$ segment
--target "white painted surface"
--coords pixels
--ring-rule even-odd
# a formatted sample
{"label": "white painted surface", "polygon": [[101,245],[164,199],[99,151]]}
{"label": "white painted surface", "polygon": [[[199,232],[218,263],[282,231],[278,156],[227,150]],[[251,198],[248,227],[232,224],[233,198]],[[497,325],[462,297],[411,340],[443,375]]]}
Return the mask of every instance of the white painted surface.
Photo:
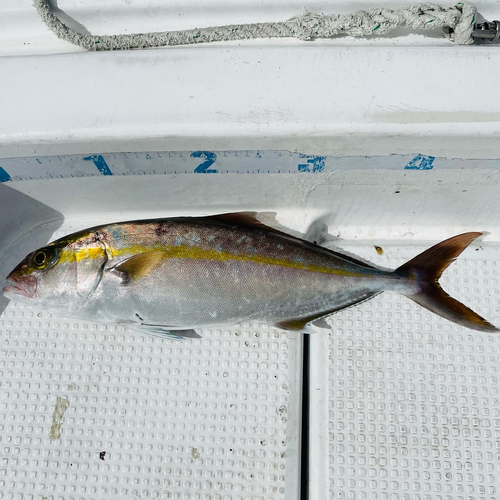
{"label": "white painted surface", "polygon": [[[406,7],[409,3],[402,0],[390,0],[379,3],[360,1],[338,0],[334,2],[311,0],[302,1],[274,0],[192,0],[188,2],[177,0],[108,0],[104,3],[96,0],[82,2],[78,0],[59,0],[57,4],[62,19],[76,29],[94,34],[115,34],[188,29],[192,28],[230,24],[276,21],[282,21],[307,11],[323,13],[339,13],[344,14],[381,7],[394,8]],[[30,0],[18,0],[14,2],[4,2],[0,7],[0,55],[21,55],[79,52],[83,50],[57,39],[38,18]],[[325,43],[342,45],[363,44],[435,44],[446,45],[450,44],[437,32],[415,33],[401,32],[384,39],[359,40],[352,38],[339,38]],[[500,17],[495,0],[486,0],[475,3],[483,16],[489,20]]]}
{"label": "white painted surface", "polygon": [[[498,278],[500,231],[500,102],[496,98],[500,76],[499,47],[457,47],[443,39],[417,35],[371,40],[253,42],[109,54],[85,53],[56,39],[39,21],[28,0],[0,4],[0,157],[13,179],[39,156],[134,151],[284,150],[342,158],[343,169],[330,168],[318,174],[289,174],[157,175],[99,176],[75,179],[31,180],[0,183],[0,280],[27,253],[58,235],[96,224],[127,219],[249,210],[278,212],[278,221],[297,233],[323,235],[326,226],[336,245],[391,268],[417,252],[424,245],[470,229],[488,231],[482,250],[470,252],[447,274],[453,293],[498,324],[500,320]],[[40,491],[48,498],[235,498],[298,498],[300,454],[301,340],[256,324],[206,334],[203,341],[178,345],[120,332],[105,332],[92,325],[61,322],[41,311],[30,311],[2,302],[0,324],[0,414],[5,415],[0,434],[0,498],[30,498]],[[496,446],[497,394],[498,339],[452,326],[396,295],[385,295],[334,317],[332,334],[312,337],[310,498],[314,498],[421,500],[498,497],[498,467],[486,446]],[[58,6],[95,33],[115,33],[287,18],[303,10],[346,12],[380,5],[339,1],[333,6],[322,3],[200,2],[87,2],[61,0]],[[232,418],[227,402],[223,363],[230,363],[237,399],[262,398],[258,409],[248,407],[238,416],[244,429],[201,427],[184,432],[186,398],[177,389],[200,379],[198,363],[207,363],[212,395],[196,397],[193,422],[204,418],[203,404],[214,405],[215,419]],[[366,451],[358,439],[377,418],[389,421],[402,415],[417,419],[409,448],[418,462],[384,462],[391,448]],[[379,360],[375,398],[411,401],[416,371],[421,406],[362,412],[357,405],[372,397],[368,389],[372,358]],[[61,394],[71,402],[61,423],[62,441],[49,442],[54,404]],[[435,168],[428,171],[398,170],[396,154],[407,160],[418,154],[436,156]],[[470,412],[468,418],[433,421],[429,439],[424,413],[437,413]],[[500,18],[496,1],[478,2],[479,10],[489,19]],[[251,441],[250,418],[260,419],[265,443]],[[161,395],[150,381],[148,349],[153,349]],[[390,443],[395,434],[392,424],[375,428],[376,439]],[[244,377],[269,377],[262,387],[248,389]],[[466,369],[465,378],[437,380],[436,376]],[[453,460],[429,461],[428,456],[453,454]],[[236,440],[243,467],[232,457]],[[373,251],[375,243],[386,249],[382,258]],[[452,391],[461,392],[465,399],[451,400]],[[109,381],[106,366],[119,374]],[[447,442],[444,432],[461,432]],[[161,405],[177,405],[165,415]],[[405,474],[412,475],[412,485],[406,488]],[[394,365],[393,357],[402,355],[401,366]],[[102,462],[103,444],[111,451]],[[274,440],[274,435],[285,436],[286,444]],[[401,444],[404,428],[395,428]],[[91,172],[91,161],[78,166]],[[423,366],[410,364],[423,355]],[[273,387],[275,375],[285,386]],[[107,392],[121,394],[114,403]],[[355,414],[340,413],[341,404]],[[110,416],[119,407],[120,419]],[[140,162],[127,164],[133,172]],[[375,474],[367,484],[363,475]],[[143,465],[150,459],[160,465]]]}
{"label": "white painted surface", "polygon": [[[463,498],[492,500],[498,498],[500,487],[500,467],[497,458],[500,406],[498,377],[500,372],[500,337],[467,330],[440,319],[405,298],[393,293],[385,293],[370,301],[332,316],[329,320],[333,330],[327,335],[311,336],[311,359],[322,365],[314,369],[317,375],[311,389],[316,389],[311,406],[312,457],[310,483],[311,498],[320,499],[439,499],[459,500]],[[446,291],[500,325],[500,246],[481,243],[467,250],[445,273],[441,281]],[[374,241],[360,245],[343,245],[344,249],[385,267],[394,268],[426,248],[422,245],[409,246]],[[381,245],[384,255],[378,256],[373,244]]]}
{"label": "white painted surface", "polygon": [[[222,489],[229,498],[298,498],[300,449],[300,362],[302,340],[258,325],[229,328],[219,332],[204,331],[204,340],[180,345],[123,332],[105,331],[95,325],[67,322],[8,304],[1,318],[2,344],[3,408],[7,421],[0,433],[9,442],[4,445],[5,498],[15,491],[29,498],[22,474],[31,474],[33,483],[67,499],[124,496],[138,491],[147,498],[162,495],[216,498]],[[316,240],[388,267],[395,267],[431,243],[470,229],[490,231],[482,244],[452,266],[444,284],[449,291],[500,325],[499,267],[500,205],[498,168],[450,169],[423,171],[362,169],[310,174],[251,174],[99,176],[82,178],[6,182],[1,184],[0,271],[4,275],[28,252],[59,235],[104,222],[141,218],[251,210],[277,211],[278,221],[296,234],[307,233]],[[441,368],[462,371],[462,357],[441,359],[444,353],[472,349],[467,361],[468,370],[480,369],[482,352],[476,351],[476,343],[497,349],[497,337],[467,331],[425,312],[397,294],[385,294],[365,304],[331,317],[332,332],[312,336],[310,478],[311,498],[360,497],[376,492],[379,497],[392,488],[379,471],[367,488],[363,475],[372,469],[363,463],[386,458],[390,447],[369,451],[356,442],[343,448],[342,438],[358,434],[358,425],[373,425],[372,414],[390,421],[400,411],[391,407],[363,412],[355,405],[370,397],[371,361],[376,356],[385,386],[376,386],[376,398],[412,398],[413,358],[435,356],[435,360],[417,367],[423,378],[417,390],[434,416],[433,392],[426,393],[426,384]],[[196,406],[187,422],[203,420],[202,404],[217,406],[220,418],[232,416],[226,405],[222,364],[231,359],[232,376],[237,377],[236,398],[242,402],[252,397],[262,398],[257,414],[266,445],[251,441],[249,428],[233,431],[227,426],[197,428],[186,434],[181,427],[187,421],[180,409],[162,415],[160,405],[173,405],[169,390],[159,399],[144,367],[149,366],[147,348],[155,349],[160,386],[192,386],[200,375],[194,361],[203,359],[215,385],[208,400],[195,396]],[[390,462],[381,469],[391,474],[421,474],[411,483],[448,491],[447,461],[440,462],[441,476],[426,480],[427,454],[458,448],[461,454],[452,467],[467,467],[465,449],[477,426],[475,418],[460,419],[461,433],[452,443],[431,441],[421,412],[405,406],[405,416],[418,419],[411,447],[415,462]],[[463,403],[449,399],[440,403],[439,412],[475,411],[475,393],[487,393],[476,407],[491,413],[481,416],[480,425],[495,429],[498,406],[494,371],[488,379],[470,376],[463,382],[445,381],[436,387],[440,394],[465,387],[468,396]],[[49,446],[49,434],[56,395],[71,399],[62,427],[62,441]],[[128,391],[143,388],[142,398],[128,403],[119,422],[109,413],[115,406],[106,391]],[[254,373],[288,382],[286,391],[267,382],[251,390],[243,383]],[[221,440],[219,461],[198,462],[197,452],[210,453],[209,439]],[[43,462],[36,457],[45,453],[56,464],[62,475],[43,477]],[[263,457],[243,460],[242,469],[231,456],[232,440],[240,440],[240,452]],[[453,473],[453,484],[480,488],[480,471],[470,480]],[[153,453],[135,447],[171,442],[181,435],[186,437],[182,444],[168,445]],[[276,395],[286,407],[287,422],[273,421]],[[376,436],[381,442],[393,439],[393,426],[377,427]],[[94,430],[93,411],[99,414],[107,439]],[[476,446],[490,446],[494,439],[482,430]],[[493,463],[486,453],[473,461],[475,469]],[[260,462],[276,471],[254,479]],[[286,437],[285,460],[281,443],[266,440],[277,433]],[[406,481],[399,481],[392,492],[404,498]],[[36,426],[13,422],[15,417],[40,420]],[[403,369],[395,368],[393,357],[404,351]],[[160,408],[140,417],[151,401],[159,401]],[[332,405],[352,408],[351,413],[331,413]],[[365,382],[362,396],[351,387],[359,379]],[[85,452],[79,456],[81,430],[85,428]],[[439,422],[432,428],[441,434],[452,428]],[[92,485],[85,480],[87,466],[93,469]],[[391,382],[403,373],[406,378],[394,389]],[[276,355],[281,362],[276,368],[266,357]],[[143,464],[151,459],[161,461],[155,469]],[[454,500],[460,500],[459,488],[447,493]],[[111,381],[105,378],[109,368],[119,374]],[[378,257],[373,245],[384,247],[384,257]],[[255,367],[248,367],[246,355],[254,356]],[[45,380],[43,388],[30,381],[39,377]],[[487,366],[496,371],[496,362],[490,355]],[[112,451],[102,463],[98,451]],[[179,408],[186,400],[178,393],[175,400]],[[185,368],[172,376],[171,364]],[[132,386],[124,369],[136,374]],[[59,378],[58,358],[63,365],[63,382]],[[128,346],[130,359],[117,353]],[[350,363],[355,363],[359,370],[351,377]],[[154,426],[146,437],[141,425]],[[27,436],[20,447],[9,443]],[[73,382],[79,387],[75,394],[67,389]],[[271,347],[275,335],[279,335],[279,347]],[[18,398],[33,402],[24,409]],[[338,437],[339,424],[349,430]],[[498,488],[496,476],[487,486]],[[200,473],[206,480],[188,479]],[[114,435],[124,426],[130,431]],[[69,474],[76,463],[79,472]],[[163,432],[162,424],[173,430]]]}
{"label": "white painted surface", "polygon": [[[32,41],[30,27],[36,18],[31,6],[24,2],[0,5],[0,16],[11,28],[0,31],[6,38],[0,47],[12,46],[11,35],[24,37],[47,54],[0,58],[0,107],[2,115],[0,126],[0,157],[52,154],[158,150],[188,150],[283,149],[315,154],[350,155],[380,155],[416,153],[467,158],[499,158],[500,104],[495,97],[500,76],[497,46],[458,47],[442,39],[431,39],[432,47],[413,40],[411,46],[389,45],[385,39],[370,45],[350,41],[342,46],[332,42],[262,41],[236,45],[220,45],[113,53],[66,53],[59,41],[51,41],[45,50],[43,41],[35,36]],[[69,0],[59,5],[76,18],[88,16],[105,31],[134,8],[134,28],[148,29],[146,18],[154,23],[177,8],[177,4],[111,2],[108,10]],[[209,22],[225,9],[226,4],[204,3],[205,9],[194,9],[192,15]],[[260,2],[250,2],[233,9],[241,17],[268,16]],[[297,8],[273,1],[268,7],[279,17],[278,11]],[[340,12],[370,5],[343,2],[336,5]],[[495,1],[478,4],[485,13],[495,17]],[[305,6],[326,11],[324,4],[313,4]]]}
{"label": "white painted surface", "polygon": [[[35,492],[51,499],[184,498],[188,499],[219,498],[298,499],[300,486],[302,338],[257,323],[201,331],[203,340],[182,342],[163,340],[115,328],[58,318],[44,311],[26,308],[0,298],[0,499],[29,499]],[[111,219],[146,218],[191,211],[196,203],[199,210],[213,210],[216,195],[221,206],[243,202],[241,192],[225,193],[230,184],[240,185],[237,174],[224,188],[220,182],[208,182],[219,195],[193,191],[201,176],[184,176],[185,181],[177,184],[175,175],[113,176],[110,184],[104,176],[0,183],[0,282],[22,255],[58,236]],[[70,404],[60,424],[61,439],[51,440],[50,434],[57,397],[67,398]]]}
{"label": "white painted surface", "polygon": [[[167,50],[71,54],[0,59],[0,95],[3,119],[0,125],[0,156],[5,157],[50,154],[153,150],[187,150],[284,149],[316,154],[345,155],[380,155],[418,153],[467,158],[500,158],[500,102],[494,98],[500,78],[499,51],[494,47],[348,47],[316,47],[303,45],[262,47],[195,47]],[[484,78],[484,68],[488,68],[488,78]]]}
{"label": "white painted surface", "polygon": [[[113,328],[62,320],[40,310],[9,306],[0,318],[0,499],[61,499],[186,498],[256,498],[270,500],[298,497],[298,441],[292,429],[298,430],[295,370],[296,342],[285,334],[259,325],[243,325],[239,328],[203,331],[203,340],[182,342],[166,341]],[[70,402],[59,426],[60,437],[51,433],[53,414],[59,396]]]}

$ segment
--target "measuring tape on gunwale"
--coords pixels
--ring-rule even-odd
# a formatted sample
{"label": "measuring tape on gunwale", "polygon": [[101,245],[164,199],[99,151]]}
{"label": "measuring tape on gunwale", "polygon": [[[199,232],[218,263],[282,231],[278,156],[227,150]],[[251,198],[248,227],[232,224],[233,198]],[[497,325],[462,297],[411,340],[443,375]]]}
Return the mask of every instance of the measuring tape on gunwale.
{"label": "measuring tape on gunwale", "polygon": [[66,155],[0,159],[0,182],[107,176],[142,175],[223,174],[313,174],[355,169],[406,170],[421,170],[426,171],[436,169],[489,168],[498,169],[499,160],[466,160],[441,158],[423,154],[403,155],[394,155],[382,157],[357,156],[343,157],[308,155],[286,151],[201,151],[192,151],[115,153],[84,155]]}

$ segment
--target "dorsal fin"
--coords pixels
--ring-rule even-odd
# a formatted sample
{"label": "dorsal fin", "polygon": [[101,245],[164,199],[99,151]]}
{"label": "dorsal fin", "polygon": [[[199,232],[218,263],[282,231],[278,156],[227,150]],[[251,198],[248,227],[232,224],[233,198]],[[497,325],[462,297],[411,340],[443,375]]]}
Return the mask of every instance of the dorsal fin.
{"label": "dorsal fin", "polygon": [[248,211],[246,212],[242,212],[228,213],[210,216],[207,216],[206,219],[225,222],[242,226],[248,226],[257,228],[284,235],[291,237],[290,235],[282,231],[263,222],[259,217],[266,216],[274,219],[276,214],[275,212],[256,212]]}

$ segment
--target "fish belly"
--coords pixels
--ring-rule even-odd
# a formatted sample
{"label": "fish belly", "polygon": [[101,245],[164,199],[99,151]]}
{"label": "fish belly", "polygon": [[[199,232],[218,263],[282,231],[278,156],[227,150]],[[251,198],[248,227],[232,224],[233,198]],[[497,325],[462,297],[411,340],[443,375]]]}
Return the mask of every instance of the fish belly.
{"label": "fish belly", "polygon": [[195,327],[257,321],[273,324],[282,321],[330,311],[351,304],[360,297],[380,290],[383,285],[379,278],[341,276],[252,262],[169,259],[162,262],[154,272],[140,280],[123,285],[116,279],[104,280],[99,299],[87,307],[88,313],[102,314],[105,310],[106,321],[123,322],[138,322],[176,327]]}

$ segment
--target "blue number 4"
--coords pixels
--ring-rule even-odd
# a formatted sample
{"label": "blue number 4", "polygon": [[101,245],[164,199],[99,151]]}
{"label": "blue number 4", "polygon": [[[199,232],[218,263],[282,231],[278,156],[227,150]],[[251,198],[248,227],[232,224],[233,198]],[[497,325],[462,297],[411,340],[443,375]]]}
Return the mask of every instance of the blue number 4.
{"label": "blue number 4", "polygon": [[305,155],[301,155],[300,158],[308,158],[306,164],[298,164],[298,172],[320,172],[324,170],[325,166],[325,156],[317,156],[309,157]]}

